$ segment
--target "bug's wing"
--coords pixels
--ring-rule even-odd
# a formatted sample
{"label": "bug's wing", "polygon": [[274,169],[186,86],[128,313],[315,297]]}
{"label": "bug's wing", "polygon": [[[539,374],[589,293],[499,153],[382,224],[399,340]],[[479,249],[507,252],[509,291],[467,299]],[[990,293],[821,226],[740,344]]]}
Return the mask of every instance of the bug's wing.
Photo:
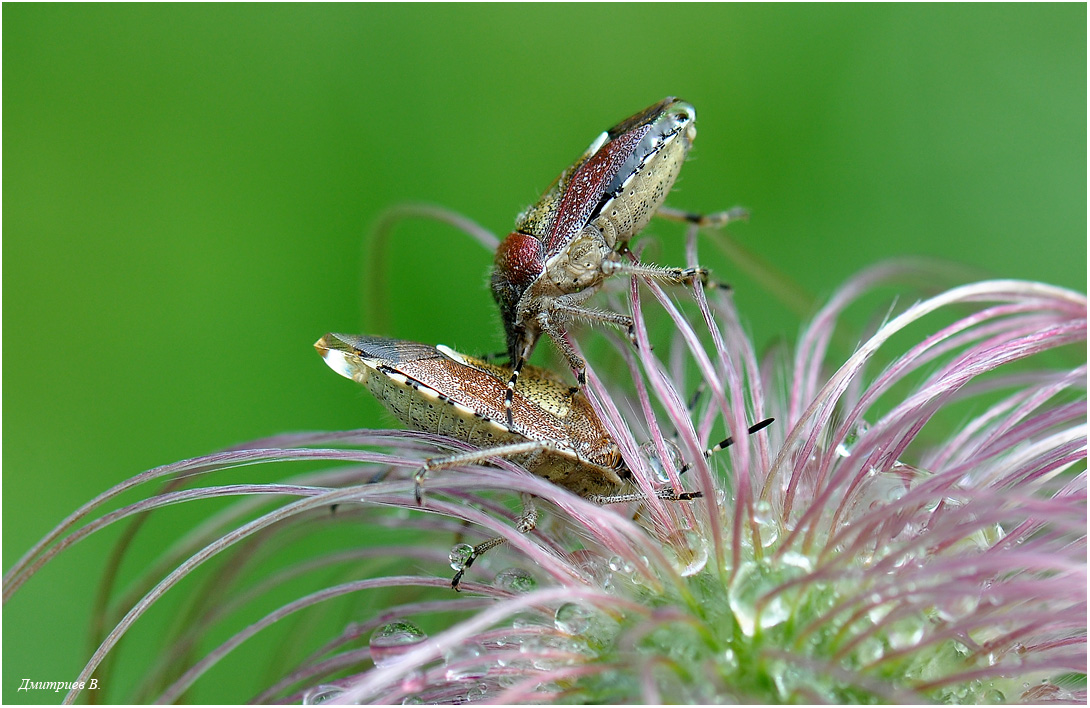
{"label": "bug's wing", "polygon": [[561,180],[561,194],[555,217],[544,240],[547,258],[563,249],[584,227],[600,205],[606,193],[606,187],[616,180],[618,173],[651,128],[651,123],[643,123],[615,136],[610,131],[610,139],[592,155],[574,168],[570,178]]}

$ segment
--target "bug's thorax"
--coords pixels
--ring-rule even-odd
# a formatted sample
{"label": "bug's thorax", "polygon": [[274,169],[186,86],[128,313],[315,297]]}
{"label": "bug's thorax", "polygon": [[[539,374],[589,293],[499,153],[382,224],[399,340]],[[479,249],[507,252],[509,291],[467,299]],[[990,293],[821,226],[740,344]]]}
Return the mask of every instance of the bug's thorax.
{"label": "bug's thorax", "polygon": [[564,324],[556,305],[578,305],[600,288],[605,280],[619,270],[620,248],[646,226],[671,189],[695,137],[695,111],[690,104],[670,97],[636,114],[601,134],[575,163],[561,173],[540,200],[520,215],[515,229],[498,247],[492,277],[492,292],[499,305],[511,356],[518,357],[523,346],[530,346],[547,327],[536,319],[551,318],[554,324]]}

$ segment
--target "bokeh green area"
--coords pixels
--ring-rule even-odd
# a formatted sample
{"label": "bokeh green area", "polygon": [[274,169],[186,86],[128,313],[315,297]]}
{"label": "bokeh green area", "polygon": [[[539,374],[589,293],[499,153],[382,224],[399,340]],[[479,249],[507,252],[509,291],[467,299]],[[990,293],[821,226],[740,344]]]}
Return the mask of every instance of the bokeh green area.
{"label": "bokeh green area", "polygon": [[[499,329],[486,286],[490,253],[447,226],[415,221],[398,227],[387,263],[363,262],[363,236],[382,210],[411,200],[449,206],[499,234],[603,128],[668,94],[682,96],[697,106],[700,137],[668,203],[696,211],[746,205],[753,218],[731,229],[736,240],[817,297],[877,259],[909,254],[949,258],[992,276],[1037,279],[1084,291],[1086,280],[1086,5],[857,6],[607,5],[8,5],[3,8],[4,569],[77,506],[139,471],[278,432],[389,425],[375,402],[323,366],[310,345],[327,330],[384,334],[482,352],[500,349]],[[59,701],[63,694],[15,692],[21,680],[71,681],[88,656],[87,625],[96,582],[116,530],[66,551],[3,608],[3,699],[7,702]],[[733,285],[746,323],[761,344],[796,335],[799,321],[721,255],[712,233],[700,241],[705,263]],[[186,698],[205,702],[246,700],[263,676],[229,663],[206,687]],[[146,558],[218,506],[194,504],[151,526]],[[360,295],[375,268],[387,275],[385,332],[366,315]],[[664,262],[679,258],[680,229],[656,223]],[[165,609],[126,648],[128,658],[154,645],[155,623],[170,621]],[[259,482],[267,472],[253,468],[240,477]]]}

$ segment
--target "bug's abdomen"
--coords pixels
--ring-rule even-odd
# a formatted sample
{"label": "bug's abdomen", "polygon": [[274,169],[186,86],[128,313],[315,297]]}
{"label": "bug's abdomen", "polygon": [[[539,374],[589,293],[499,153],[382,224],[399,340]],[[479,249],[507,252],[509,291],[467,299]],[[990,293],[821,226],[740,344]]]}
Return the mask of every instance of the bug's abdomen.
{"label": "bug's abdomen", "polygon": [[524,437],[456,402],[439,392],[392,370],[380,370],[378,375],[371,375],[365,384],[375,397],[401,422],[412,429],[452,437],[480,447],[487,447],[525,440]]}

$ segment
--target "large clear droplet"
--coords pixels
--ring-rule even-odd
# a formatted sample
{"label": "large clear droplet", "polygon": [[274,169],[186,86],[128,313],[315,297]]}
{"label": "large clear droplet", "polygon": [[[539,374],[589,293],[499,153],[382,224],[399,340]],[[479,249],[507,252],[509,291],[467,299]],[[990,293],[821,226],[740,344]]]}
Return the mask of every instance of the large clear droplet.
{"label": "large clear droplet", "polygon": [[697,574],[706,567],[709,557],[708,545],[700,535],[692,531],[683,531],[671,534],[667,540],[667,546],[674,551],[675,557],[671,559],[672,564],[680,575],[687,577]]}
{"label": "large clear droplet", "polygon": [[497,574],[493,582],[493,586],[499,589],[514,593],[523,593],[531,591],[536,587],[537,583],[531,574],[520,568],[509,568]]}
{"label": "large clear droplet", "polygon": [[778,539],[780,535],[780,525],[775,518],[772,504],[768,500],[762,499],[756,502],[754,506],[754,519],[757,525],[761,545],[765,548],[771,547]]}
{"label": "large clear droplet", "polygon": [[[640,446],[639,453],[653,472],[656,480],[660,483],[665,483],[670,481],[669,475],[653,440]],[[679,448],[671,441],[665,440],[665,451],[674,469],[679,470],[683,465],[682,456]]]}
{"label": "large clear droplet", "polygon": [[452,681],[481,678],[487,674],[487,670],[479,662],[475,662],[484,652],[483,648],[475,642],[455,647],[444,655],[444,660],[447,666],[446,679]]}
{"label": "large clear droplet", "polygon": [[345,691],[341,687],[333,685],[320,685],[306,691],[302,698],[302,705],[320,705],[331,701],[339,697]]}
{"label": "large clear droplet", "polygon": [[370,637],[369,644],[372,660],[376,666],[386,666],[393,663],[404,654],[419,645],[427,639],[427,635],[414,624],[408,621],[400,620],[382,626],[376,629]]}
{"label": "large clear droplet", "polygon": [[449,560],[451,568],[456,571],[460,571],[464,569],[466,564],[473,555],[473,546],[463,543],[454,546],[449,553]]}
{"label": "large clear droplet", "polygon": [[591,624],[592,611],[585,606],[575,603],[565,603],[556,610],[554,621],[556,629],[570,635],[578,635],[587,631]]}
{"label": "large clear droplet", "polygon": [[608,562],[609,567],[612,572],[622,574],[628,576],[635,572],[635,565],[630,561],[618,555],[613,555]]}

